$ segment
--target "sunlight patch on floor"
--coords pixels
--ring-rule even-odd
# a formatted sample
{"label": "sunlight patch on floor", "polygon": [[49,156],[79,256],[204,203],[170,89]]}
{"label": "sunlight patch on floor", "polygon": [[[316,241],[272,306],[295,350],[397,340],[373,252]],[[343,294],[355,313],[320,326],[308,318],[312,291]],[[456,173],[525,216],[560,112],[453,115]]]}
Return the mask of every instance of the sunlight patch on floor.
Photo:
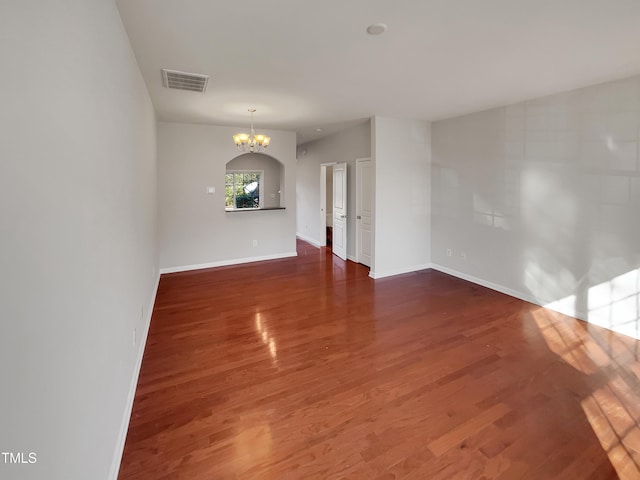
{"label": "sunlight patch on floor", "polygon": [[[640,479],[640,393],[640,363],[637,352],[630,349],[612,333],[599,335],[589,331],[589,326],[581,327],[579,321],[555,313],[543,308],[531,313],[550,350],[575,369],[587,375],[598,375],[600,369],[613,369],[615,377],[580,401],[580,405],[599,442],[619,476],[623,480]],[[630,284],[625,282],[614,282],[615,287],[607,288],[607,293],[617,288],[618,298],[623,298],[627,290],[617,287]],[[621,369],[618,362],[630,355],[636,358],[627,369]],[[613,297],[600,293],[599,301],[606,303]]]}
{"label": "sunlight patch on floor", "polygon": [[610,357],[594,339],[584,330],[576,329],[574,325],[557,320],[554,313],[542,308],[532,313],[538,327],[551,351],[577,370],[586,374],[593,374],[600,368],[612,363]]}
{"label": "sunlight patch on floor", "polygon": [[605,387],[598,390],[582,401],[581,405],[593,430],[596,434],[603,449],[607,454],[612,464],[621,479],[640,479],[640,429],[639,425],[640,413],[637,408],[640,404],[640,399],[633,395],[627,395],[631,392],[621,381],[615,380]]}

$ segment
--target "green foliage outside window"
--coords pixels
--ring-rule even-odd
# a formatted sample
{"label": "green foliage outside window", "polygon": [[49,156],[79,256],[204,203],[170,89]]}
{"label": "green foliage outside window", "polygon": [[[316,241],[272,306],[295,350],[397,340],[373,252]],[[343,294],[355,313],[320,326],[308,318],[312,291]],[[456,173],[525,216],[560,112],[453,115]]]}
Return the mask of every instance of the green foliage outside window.
{"label": "green foliage outside window", "polygon": [[261,176],[260,172],[228,172],[225,177],[225,208],[230,209],[254,209],[260,207],[260,192]]}

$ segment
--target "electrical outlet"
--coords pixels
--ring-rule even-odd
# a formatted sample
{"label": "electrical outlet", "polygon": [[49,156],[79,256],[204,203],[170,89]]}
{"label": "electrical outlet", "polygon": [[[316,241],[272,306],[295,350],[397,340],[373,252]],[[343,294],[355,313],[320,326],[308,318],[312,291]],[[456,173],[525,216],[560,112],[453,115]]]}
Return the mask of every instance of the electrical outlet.
{"label": "electrical outlet", "polygon": [[452,252],[451,248],[447,248],[446,251],[447,256],[450,257],[452,256]]}
{"label": "electrical outlet", "polygon": [[210,194],[214,194],[215,192],[215,187],[210,186],[208,187],[207,188],[207,193]]}
{"label": "electrical outlet", "polygon": [[466,252],[461,252],[460,257],[461,255],[462,260],[466,261],[467,255],[466,257]]}
{"label": "electrical outlet", "polygon": [[257,247],[258,243],[258,242],[255,238],[253,241],[253,247]]}

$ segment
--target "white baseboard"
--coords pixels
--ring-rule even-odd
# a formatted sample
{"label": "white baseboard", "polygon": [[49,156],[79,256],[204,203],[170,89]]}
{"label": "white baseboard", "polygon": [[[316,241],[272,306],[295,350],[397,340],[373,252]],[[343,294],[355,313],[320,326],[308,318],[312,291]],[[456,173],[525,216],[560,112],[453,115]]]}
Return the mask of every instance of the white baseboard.
{"label": "white baseboard", "polygon": [[519,299],[572,317],[583,321],[588,322],[588,316],[585,312],[581,312],[570,309],[564,308],[561,302],[551,300],[541,299],[529,294],[516,290],[470,275],[436,264],[432,264],[433,269],[470,282]]}
{"label": "white baseboard", "polygon": [[[576,310],[572,302],[567,303],[564,299],[557,300],[538,298],[533,295],[526,293],[498,284],[437,264],[432,264],[428,265],[423,265],[410,271],[430,268],[475,284],[530,303],[597,326],[640,340],[636,334],[627,332],[622,329],[599,324],[590,320],[588,312]],[[369,276],[375,279],[402,273],[408,273],[405,268],[400,271],[392,271],[381,274],[372,272]]]}
{"label": "white baseboard", "polygon": [[293,257],[298,256],[296,251],[279,254],[269,255],[226,260],[214,262],[174,267],[161,268],[160,271],[161,274],[181,272],[195,270],[217,267],[242,264],[255,262]]}
{"label": "white baseboard", "polygon": [[323,245],[318,241],[316,240],[299,233],[296,233],[296,236],[302,240],[315,246],[319,248],[325,246],[327,245]]}
{"label": "white baseboard", "polygon": [[354,256],[347,255],[347,260],[349,260],[353,262],[358,263],[356,257]]}
{"label": "white baseboard", "polygon": [[474,276],[463,273],[453,269],[436,264],[432,264],[431,268],[441,272],[470,282],[505,294],[534,304],[543,306],[541,300],[534,297],[534,296],[515,290],[509,288]]}
{"label": "white baseboard", "polygon": [[572,302],[567,303],[564,299],[557,300],[539,298],[532,295],[497,284],[439,265],[434,264],[431,268],[442,272],[473,283],[519,299],[582,321],[637,339],[635,335],[618,328],[601,325],[589,318],[589,313],[585,311],[581,311],[576,309]]}
{"label": "white baseboard", "polygon": [[408,273],[431,268],[431,263],[426,263],[424,264],[419,264],[411,266],[379,272],[370,271],[369,276],[374,279],[378,279],[386,277]]}
{"label": "white baseboard", "polygon": [[129,392],[123,418],[121,424],[115,452],[111,467],[109,478],[111,480],[117,480],[131,417],[134,400],[148,335],[159,284],[160,274],[156,277],[155,284],[146,312],[144,330],[141,336],[134,370],[129,389]]}

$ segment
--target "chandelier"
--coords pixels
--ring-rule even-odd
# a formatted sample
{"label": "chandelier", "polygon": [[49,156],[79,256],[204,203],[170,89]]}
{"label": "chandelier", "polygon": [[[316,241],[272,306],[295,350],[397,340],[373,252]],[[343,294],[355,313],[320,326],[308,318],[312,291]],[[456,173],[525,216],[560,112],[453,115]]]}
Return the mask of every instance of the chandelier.
{"label": "chandelier", "polygon": [[239,133],[233,136],[234,142],[240,151],[249,152],[251,153],[264,151],[270,143],[270,137],[262,134],[256,135],[253,124],[253,115],[256,110],[254,109],[247,109],[251,114],[251,120],[250,133]]}

